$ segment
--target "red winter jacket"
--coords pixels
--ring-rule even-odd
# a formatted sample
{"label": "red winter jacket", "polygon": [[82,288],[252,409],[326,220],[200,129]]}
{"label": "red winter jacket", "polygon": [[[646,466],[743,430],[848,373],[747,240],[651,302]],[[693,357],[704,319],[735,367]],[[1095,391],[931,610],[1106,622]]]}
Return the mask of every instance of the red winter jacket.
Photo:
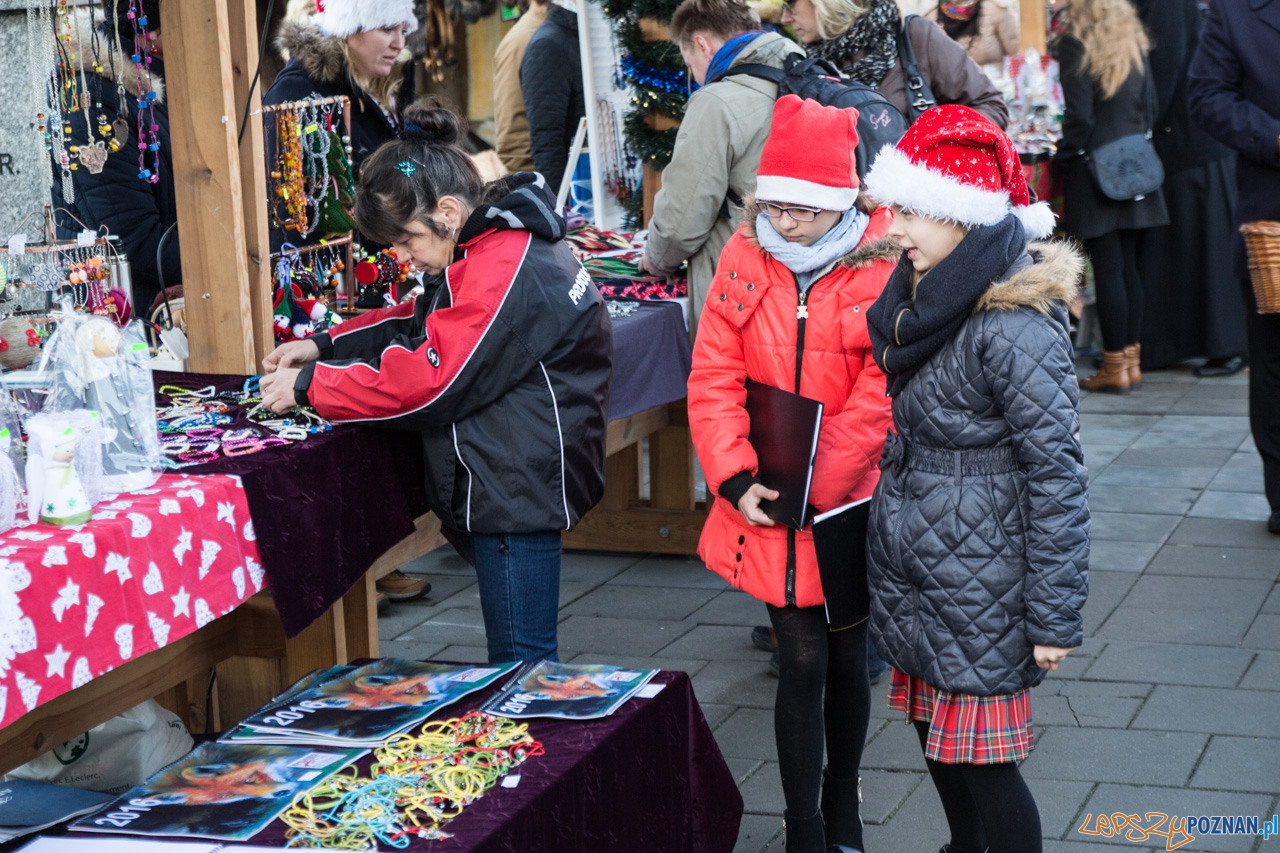
{"label": "red winter jacket", "polygon": [[[873,360],[865,312],[879,296],[901,253],[894,242],[885,237],[892,216],[886,208],[876,209],[859,246],[810,288],[806,296],[807,319],[798,318],[800,298],[794,274],[756,244],[754,208],[723,250],[698,330],[688,388],[688,410],[694,445],[715,503],[700,538],[699,554],[711,570],[758,599],[777,606],[814,606],[823,602],[810,531],[748,526],[734,503],[720,493],[725,481],[743,472],[758,473],[757,455],[748,440],[750,425],[745,409],[745,381],[748,377],[823,402],[824,410],[809,502],[822,512],[871,495],[879,477],[878,463],[891,416],[883,375]],[[728,489],[740,493],[743,477]],[[796,351],[803,327],[803,351]],[[801,361],[797,388],[797,357]]]}

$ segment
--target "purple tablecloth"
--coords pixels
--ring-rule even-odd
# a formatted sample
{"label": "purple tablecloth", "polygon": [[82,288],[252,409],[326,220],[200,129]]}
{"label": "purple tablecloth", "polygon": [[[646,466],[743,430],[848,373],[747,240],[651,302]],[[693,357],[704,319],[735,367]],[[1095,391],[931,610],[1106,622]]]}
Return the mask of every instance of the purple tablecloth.
{"label": "purple tablecloth", "polygon": [[[243,480],[268,581],[287,636],[296,636],[343,596],[385,552],[414,532],[414,519],[428,511],[424,489],[424,462],[418,433],[345,425],[300,443],[183,469],[192,474],[236,474]],[[680,304],[642,301],[634,315],[614,320],[615,364],[610,403],[610,419],[621,419],[653,407],[685,398],[692,356]],[[220,391],[242,389],[244,376],[155,372],[155,387],[171,384],[191,390],[213,385]],[[248,422],[239,422],[230,428],[246,427]]]}
{"label": "purple tablecloth", "polygon": [[[522,778],[517,788],[492,788],[444,827],[453,837],[444,841],[414,840],[407,849],[451,853],[728,853],[735,847],[744,803],[695,697],[687,673],[663,671],[653,681],[667,685],[654,699],[631,699],[609,718],[583,722],[548,719],[528,719],[530,734],[544,744],[545,755],[530,758],[515,771]],[[248,843],[262,846],[285,846],[285,825],[277,820]],[[434,718],[449,719],[476,708],[496,690],[495,686],[437,714]]]}
{"label": "purple tablecloth", "polygon": [[[421,444],[418,434],[346,425],[299,443],[182,469],[190,474],[235,474],[243,482],[268,583],[287,636],[296,636],[346,593],[385,552],[414,532],[414,519],[427,512]],[[245,377],[155,372],[155,387],[171,384],[190,390],[213,385],[220,391],[242,389]],[[247,422],[239,422],[230,428],[246,427]]]}
{"label": "purple tablecloth", "polygon": [[614,371],[610,395],[609,420],[619,420],[656,406],[684,399],[687,395],[687,382],[691,369],[691,350],[685,325],[682,305],[674,302],[651,301],[634,303],[639,306],[633,315],[613,319],[614,353]]}

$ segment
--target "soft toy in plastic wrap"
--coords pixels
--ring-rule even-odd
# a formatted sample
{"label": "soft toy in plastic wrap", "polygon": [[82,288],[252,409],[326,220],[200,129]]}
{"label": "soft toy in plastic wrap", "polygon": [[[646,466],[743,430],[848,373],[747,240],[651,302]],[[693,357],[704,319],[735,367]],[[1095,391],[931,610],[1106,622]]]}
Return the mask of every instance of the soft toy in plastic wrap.
{"label": "soft toy in plastic wrap", "polygon": [[92,507],[103,495],[102,445],[108,436],[97,413],[82,410],[34,415],[27,420],[28,444],[26,471],[28,487],[28,521],[61,526],[83,524],[90,520]]}
{"label": "soft toy in plastic wrap", "polygon": [[52,374],[50,388],[43,409],[46,414],[86,410],[96,413],[97,424],[105,436],[102,459],[104,493],[123,493],[151,487],[159,477],[162,455],[158,437],[153,383],[142,325],[135,321],[121,328],[107,318],[63,312],[45,350],[40,370]]}

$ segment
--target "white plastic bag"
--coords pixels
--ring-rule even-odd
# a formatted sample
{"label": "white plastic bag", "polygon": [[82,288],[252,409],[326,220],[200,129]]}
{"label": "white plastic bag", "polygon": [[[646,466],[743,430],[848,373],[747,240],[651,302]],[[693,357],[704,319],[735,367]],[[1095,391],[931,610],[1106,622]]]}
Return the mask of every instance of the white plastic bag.
{"label": "white plastic bag", "polygon": [[179,718],[152,700],[147,701],[36,758],[6,775],[4,779],[27,779],[109,793],[121,793],[137,785],[186,754],[193,748],[194,742]]}

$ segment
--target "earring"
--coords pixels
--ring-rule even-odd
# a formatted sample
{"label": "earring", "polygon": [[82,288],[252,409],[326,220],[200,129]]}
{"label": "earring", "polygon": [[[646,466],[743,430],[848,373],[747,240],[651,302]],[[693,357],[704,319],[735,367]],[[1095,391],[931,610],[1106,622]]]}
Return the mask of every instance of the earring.
{"label": "earring", "polygon": [[455,226],[451,231],[450,238],[453,242],[457,243],[457,234],[459,229]]}

